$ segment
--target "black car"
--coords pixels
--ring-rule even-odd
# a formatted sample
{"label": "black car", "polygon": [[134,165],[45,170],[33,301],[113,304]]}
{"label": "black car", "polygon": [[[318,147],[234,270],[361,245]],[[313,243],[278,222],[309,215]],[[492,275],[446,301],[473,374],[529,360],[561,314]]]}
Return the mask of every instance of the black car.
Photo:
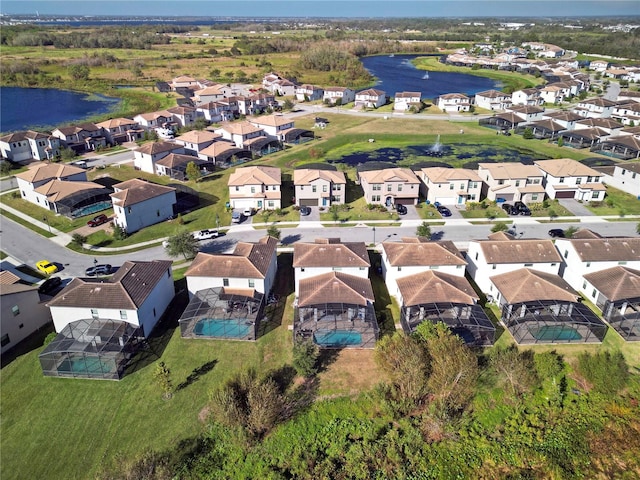
{"label": "black car", "polygon": [[524,203],[520,201],[516,201],[515,203],[514,201],[514,207],[516,208],[519,215],[523,215],[528,216],[526,215],[531,215],[531,211],[530,210]]}
{"label": "black car", "polygon": [[311,211],[311,208],[308,206],[301,206],[300,209],[300,215],[302,216],[306,216],[310,215]]}
{"label": "black car", "polygon": [[38,288],[38,292],[42,294],[49,294],[57,289],[61,285],[62,281],[60,277],[50,277],[43,282]]}
{"label": "black car", "polygon": [[553,238],[562,238],[566,235],[564,235],[564,231],[561,229],[552,229],[548,231],[549,236],[550,236]]}
{"label": "black car", "polygon": [[442,217],[450,217],[452,214],[449,208],[448,208],[444,206],[440,205],[436,207],[438,211]]}
{"label": "black car", "polygon": [[502,208],[507,214],[512,215],[516,215],[519,213],[516,207],[510,204],[504,203],[502,204]]}
{"label": "black car", "polygon": [[108,275],[110,274],[112,270],[112,266],[108,264],[102,264],[86,269],[85,274],[88,276],[93,276]]}
{"label": "black car", "polygon": [[399,215],[405,215],[407,212],[407,208],[405,205],[399,204],[397,205],[396,206],[396,210]]}

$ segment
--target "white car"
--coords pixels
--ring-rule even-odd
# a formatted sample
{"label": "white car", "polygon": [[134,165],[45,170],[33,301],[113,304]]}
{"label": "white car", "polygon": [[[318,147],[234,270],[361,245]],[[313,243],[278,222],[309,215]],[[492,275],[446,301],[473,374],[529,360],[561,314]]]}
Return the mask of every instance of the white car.
{"label": "white car", "polygon": [[252,216],[254,212],[252,208],[245,208],[242,213],[247,218]]}
{"label": "white car", "polygon": [[212,229],[206,229],[194,233],[193,235],[196,240],[205,240],[209,239],[216,238],[220,235],[219,234],[218,230]]}

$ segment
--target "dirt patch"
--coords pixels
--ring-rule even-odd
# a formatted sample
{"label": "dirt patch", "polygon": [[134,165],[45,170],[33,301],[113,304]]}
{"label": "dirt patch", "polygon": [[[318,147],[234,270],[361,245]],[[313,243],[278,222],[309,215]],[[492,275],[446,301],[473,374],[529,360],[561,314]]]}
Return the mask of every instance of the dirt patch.
{"label": "dirt patch", "polygon": [[211,410],[209,406],[205,406],[205,407],[201,409],[198,415],[198,419],[200,423],[206,423],[211,414]]}

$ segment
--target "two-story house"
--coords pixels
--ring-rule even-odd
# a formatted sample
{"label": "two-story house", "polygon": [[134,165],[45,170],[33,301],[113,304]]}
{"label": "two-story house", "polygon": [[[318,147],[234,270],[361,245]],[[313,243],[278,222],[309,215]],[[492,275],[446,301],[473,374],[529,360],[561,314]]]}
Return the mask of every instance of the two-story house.
{"label": "two-story house", "polygon": [[543,119],[545,109],[534,105],[517,105],[512,107],[508,110],[513,113],[519,117],[525,122],[531,122]]}
{"label": "two-story house", "polygon": [[386,92],[373,88],[369,88],[358,92],[355,95],[354,106],[362,108],[378,108],[386,104],[387,100]]}
{"label": "two-story house", "polygon": [[280,142],[284,142],[286,132],[295,127],[295,121],[280,114],[271,115],[256,117],[252,117],[248,119],[248,122],[263,131],[269,139],[276,140]]}
{"label": "two-story house", "polygon": [[198,158],[209,163],[221,168],[226,168],[236,161],[237,163],[241,163],[245,161],[251,160],[251,152],[237,147],[233,142],[226,140],[217,140],[207,147],[202,149],[198,154]]}
{"label": "two-story house", "polygon": [[302,102],[322,100],[324,93],[324,89],[321,87],[309,84],[304,84],[297,86],[295,94],[297,100]]}
{"label": "two-story house", "polygon": [[174,216],[174,207],[177,202],[175,188],[152,183],[141,179],[134,178],[114,185],[114,191],[111,195],[115,216],[113,222],[129,233],[134,232],[146,227],[166,220]]}
{"label": "two-story house", "polygon": [[67,164],[56,164],[53,163],[37,165],[25,171],[15,175],[21,198],[35,204],[45,208],[49,208],[48,204],[42,201],[41,195],[37,194],[37,189],[54,180],[69,182],[87,182],[87,175],[85,170],[75,166]]}
{"label": "two-story house", "polygon": [[592,98],[579,101],[572,111],[584,118],[605,118],[610,117],[616,104],[615,102],[602,97],[595,98]]}
{"label": "two-story house", "polygon": [[358,172],[358,177],[363,190],[365,199],[368,204],[383,204],[389,207],[400,204],[405,205],[414,205],[418,203],[420,186],[420,181],[416,175],[411,169],[399,167],[381,170],[362,171]]}
{"label": "two-story house", "polygon": [[355,101],[355,91],[349,88],[345,87],[328,87],[324,89],[323,102],[328,103],[332,105],[345,105]]}
{"label": "two-story house", "polygon": [[199,104],[196,108],[196,114],[202,117],[207,121],[211,123],[228,122],[233,120],[235,113],[233,107],[228,102],[218,101],[206,102],[208,103]]}
{"label": "two-story house", "polygon": [[441,110],[445,112],[469,112],[471,104],[470,98],[466,95],[461,93],[449,93],[442,95],[438,96],[436,103],[437,107]]}
{"label": "two-story house", "polygon": [[422,168],[419,173],[419,177],[421,181],[421,189],[423,195],[429,203],[433,203],[437,202],[443,205],[464,205],[467,201],[476,202],[481,200],[483,182],[475,171],[467,169],[457,168],[435,167]]}
{"label": "two-story house", "polygon": [[230,176],[228,181],[229,193],[229,200],[232,208],[242,209],[246,208],[272,210],[281,208],[281,169],[275,167],[259,166],[237,168]]}
{"label": "two-story house", "polygon": [[489,90],[481,92],[475,94],[475,106],[489,110],[505,110],[511,106],[511,95],[495,90]]}
{"label": "two-story house", "polygon": [[184,154],[184,149],[182,145],[163,141],[158,141],[156,142],[149,142],[134,150],[134,168],[149,173],[156,173],[156,162],[161,159],[172,153]]}
{"label": "two-story house", "polygon": [[[484,183],[483,188],[483,194],[490,200],[495,200],[501,198],[508,202],[513,201],[521,201],[525,203],[534,202],[541,202],[544,198],[545,192],[543,184],[542,186],[543,175],[537,166],[518,163],[504,162],[506,163],[480,163],[478,167],[478,175]],[[487,189],[485,194],[484,188]]]}
{"label": "two-story house", "polygon": [[167,112],[171,114],[173,121],[177,123],[179,127],[188,127],[192,126],[195,122],[197,118],[197,113],[195,108],[190,106],[178,106],[167,109]]}
{"label": "two-story house", "polygon": [[346,178],[343,172],[331,170],[307,169],[295,169],[293,177],[295,192],[295,202],[296,206],[309,206],[328,207],[334,204],[344,204],[346,201]]}
{"label": "two-story house", "polygon": [[30,160],[51,160],[60,154],[60,139],[54,136],[29,130],[30,131],[18,132],[0,137],[0,157],[17,163]]}
{"label": "two-story house", "polygon": [[598,170],[602,177],[602,181],[606,184],[635,196],[640,200],[640,164],[636,163],[622,163],[609,167],[599,167]]}
{"label": "two-story house", "polygon": [[543,184],[545,191],[549,198],[553,199],[558,198],[573,198],[583,201],[599,201],[603,200],[606,190],[606,186],[602,183],[602,177],[601,173],[576,160],[564,158],[562,159],[541,160],[533,162],[543,174]]}
{"label": "two-story house", "polygon": [[214,132],[221,135],[223,139],[233,142],[237,147],[242,149],[248,146],[248,142],[252,139],[260,137],[267,137],[263,129],[247,121],[242,121],[238,122],[227,123],[219,127],[214,129]]}
{"label": "two-story house", "polygon": [[640,103],[632,100],[624,100],[622,101],[618,101],[613,110],[611,117],[624,125],[630,126],[631,125],[640,125]]}
{"label": "two-story house", "polygon": [[518,90],[514,91],[511,95],[511,99],[512,105],[520,105],[541,106],[544,102],[540,95],[540,91],[536,88],[525,88]]}
{"label": "two-story house", "polygon": [[200,105],[205,104],[219,100],[225,98],[231,92],[225,89],[226,85],[217,84],[217,85],[208,86],[202,89],[194,91],[194,98],[196,105]]}
{"label": "two-story house", "polygon": [[132,119],[143,128],[146,130],[165,129],[173,131],[177,129],[177,123],[170,112],[165,110],[139,114]]}
{"label": "two-story house", "polygon": [[64,127],[55,128],[51,134],[59,139],[61,145],[74,150],[78,153],[82,153],[86,151],[93,151],[99,148],[103,148],[107,146],[107,142],[102,128],[92,123],[86,123]]}
{"label": "two-story house", "polygon": [[341,243],[339,239],[317,239],[315,243],[295,242],[293,261],[295,284],[294,340],[310,339],[322,348],[346,348],[350,347],[373,348],[379,335],[379,330],[375,314],[373,290],[368,276],[370,264],[369,256],[364,242],[349,242]]}
{"label": "two-story house", "polygon": [[134,121],[135,120],[119,117],[95,124],[101,128],[109,144],[114,145],[121,144],[127,142],[133,142],[144,137],[144,129]]}
{"label": "two-story house", "polygon": [[413,107],[417,109],[421,108],[421,92],[396,92],[394,98],[393,110],[402,112],[407,111]]}
{"label": "two-story house", "polygon": [[185,154],[196,156],[200,153],[200,151],[212,144],[217,139],[221,138],[221,135],[207,130],[192,130],[175,138],[175,143],[182,146]]}

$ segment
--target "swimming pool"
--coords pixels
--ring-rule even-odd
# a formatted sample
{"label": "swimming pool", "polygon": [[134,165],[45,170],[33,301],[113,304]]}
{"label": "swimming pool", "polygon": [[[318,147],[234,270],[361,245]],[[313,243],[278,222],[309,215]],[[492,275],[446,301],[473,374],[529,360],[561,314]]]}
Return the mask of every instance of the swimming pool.
{"label": "swimming pool", "polygon": [[582,338],[581,334],[572,327],[563,325],[552,325],[548,326],[543,326],[539,328],[532,328],[529,330],[536,340],[548,342],[561,341],[568,341],[581,340]]}
{"label": "swimming pool", "polygon": [[72,216],[75,218],[88,215],[111,208],[113,203],[110,201],[103,201],[90,205],[86,206],[80,209],[76,210],[72,212]]}
{"label": "swimming pool", "polygon": [[79,376],[103,376],[106,374],[111,376],[117,371],[115,361],[111,360],[107,360],[97,357],[70,357],[63,360],[57,367],[58,372],[64,374],[73,374]]}
{"label": "swimming pool", "polygon": [[339,330],[319,330],[314,333],[314,342],[321,347],[339,347],[361,345],[362,343],[362,335],[358,332]]}
{"label": "swimming pool", "polygon": [[196,336],[223,338],[239,338],[248,337],[253,326],[251,323],[246,320],[224,319],[201,319],[196,324],[194,328],[194,332]]}

